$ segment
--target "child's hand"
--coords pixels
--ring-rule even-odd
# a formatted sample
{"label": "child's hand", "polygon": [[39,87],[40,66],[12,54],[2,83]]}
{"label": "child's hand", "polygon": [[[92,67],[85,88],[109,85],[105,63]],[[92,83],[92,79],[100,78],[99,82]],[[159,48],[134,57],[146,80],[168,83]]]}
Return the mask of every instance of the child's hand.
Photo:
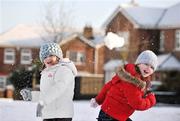
{"label": "child's hand", "polygon": [[96,101],[95,98],[92,98],[90,101],[90,106],[94,108],[95,108],[99,105]]}
{"label": "child's hand", "polygon": [[31,101],[32,99],[31,90],[26,88],[25,88],[21,90],[20,93],[23,99],[23,100],[27,101]]}
{"label": "child's hand", "polygon": [[38,117],[42,117],[42,110],[44,107],[44,105],[42,101],[40,101],[37,105],[36,116]]}

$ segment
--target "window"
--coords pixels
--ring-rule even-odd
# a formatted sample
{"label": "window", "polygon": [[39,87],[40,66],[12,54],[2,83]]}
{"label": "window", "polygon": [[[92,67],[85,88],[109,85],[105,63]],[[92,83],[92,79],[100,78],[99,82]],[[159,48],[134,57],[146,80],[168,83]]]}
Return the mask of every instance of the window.
{"label": "window", "polygon": [[67,55],[70,59],[71,60],[76,64],[84,64],[85,62],[86,57],[84,52],[70,51],[69,52],[68,50]]}
{"label": "window", "polygon": [[14,64],[15,62],[15,50],[11,48],[6,48],[4,51],[4,63],[7,64]]}
{"label": "window", "polygon": [[175,49],[180,51],[180,30],[176,30],[175,37]]}
{"label": "window", "polygon": [[165,40],[164,31],[161,31],[160,34],[160,51],[164,51],[164,42]]}
{"label": "window", "polygon": [[29,49],[22,49],[21,52],[21,64],[31,64],[32,58],[31,50]]}
{"label": "window", "polygon": [[6,77],[4,76],[0,76],[0,89],[5,89],[6,85]]}

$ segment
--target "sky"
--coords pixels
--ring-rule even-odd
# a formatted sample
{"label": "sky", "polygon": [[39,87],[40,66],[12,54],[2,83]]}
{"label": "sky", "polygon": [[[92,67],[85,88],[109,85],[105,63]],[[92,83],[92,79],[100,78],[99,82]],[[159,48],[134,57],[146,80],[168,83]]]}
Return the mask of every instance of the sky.
{"label": "sky", "polygon": [[[56,6],[58,7],[63,4],[64,10],[70,12],[66,12],[70,15],[71,26],[78,28],[81,28],[86,25],[90,25],[95,28],[100,28],[107,19],[118,6],[118,5],[127,3],[131,1],[132,0],[53,0],[56,1]],[[48,3],[48,0],[0,0],[0,33],[1,33],[5,32],[14,27],[18,24],[28,24],[43,25],[41,24],[44,19],[45,14],[45,9]],[[177,3],[180,2],[180,0],[135,0],[138,4],[142,6],[155,7],[167,7]]]}

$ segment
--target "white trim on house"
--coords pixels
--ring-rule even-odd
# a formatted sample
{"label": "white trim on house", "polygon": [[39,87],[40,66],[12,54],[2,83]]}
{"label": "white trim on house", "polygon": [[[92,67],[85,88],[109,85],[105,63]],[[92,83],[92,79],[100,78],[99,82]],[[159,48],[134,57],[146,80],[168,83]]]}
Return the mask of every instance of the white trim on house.
{"label": "white trim on house", "polygon": [[176,29],[175,36],[175,49],[176,51],[180,51],[180,29],[178,29],[177,31]]}
{"label": "white trim on house", "polygon": [[98,68],[99,60],[98,56],[99,58],[98,53],[99,48],[97,48],[96,47],[94,56],[95,60],[94,59],[95,62],[94,64],[95,74],[99,73],[98,72]]}
{"label": "white trim on house", "polygon": [[160,47],[160,51],[164,51],[165,48],[164,47],[165,42],[164,44],[165,40],[165,32],[164,31],[160,31],[160,42],[159,47],[160,45],[159,49]]}

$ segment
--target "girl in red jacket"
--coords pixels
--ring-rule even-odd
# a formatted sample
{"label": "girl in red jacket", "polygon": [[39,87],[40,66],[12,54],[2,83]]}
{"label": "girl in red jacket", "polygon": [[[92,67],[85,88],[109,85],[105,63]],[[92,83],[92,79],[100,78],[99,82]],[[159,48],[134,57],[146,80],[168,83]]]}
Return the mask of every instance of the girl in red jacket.
{"label": "girl in red jacket", "polygon": [[105,84],[101,91],[99,93],[96,97],[91,99],[91,105],[92,107],[96,107],[101,104],[101,109],[98,117],[98,121],[132,121],[129,117],[132,115],[135,110],[142,110],[140,111],[146,110],[150,108],[156,104],[156,100],[154,95],[153,93],[148,91],[151,76],[154,72],[157,66],[157,57],[152,51],[148,50],[146,50],[141,53],[138,57],[135,63],[136,64],[128,64],[123,67],[119,67],[116,74],[112,79],[112,80]]}

